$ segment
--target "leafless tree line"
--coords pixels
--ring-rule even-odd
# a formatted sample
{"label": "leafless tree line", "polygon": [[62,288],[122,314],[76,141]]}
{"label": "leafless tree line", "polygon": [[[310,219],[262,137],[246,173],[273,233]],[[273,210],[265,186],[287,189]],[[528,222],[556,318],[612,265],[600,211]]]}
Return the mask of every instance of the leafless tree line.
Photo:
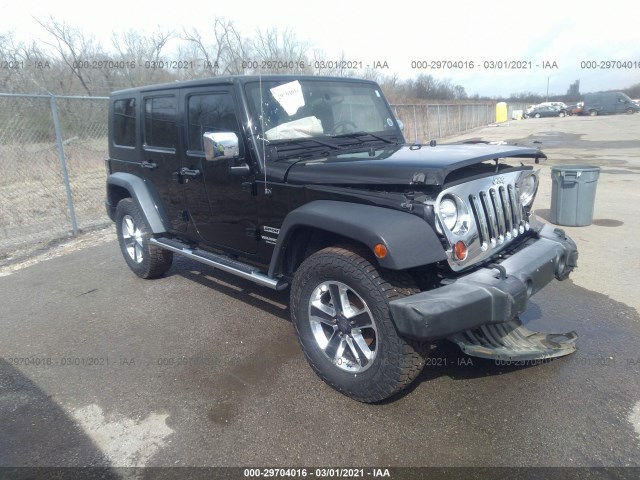
{"label": "leafless tree line", "polygon": [[291,31],[274,28],[258,29],[253,36],[247,36],[239,31],[231,20],[221,17],[214,17],[210,32],[201,32],[195,29],[176,30],[159,30],[148,34],[132,30],[113,34],[109,45],[102,44],[79,28],[66,22],[51,17],[35,20],[44,40],[18,43],[10,32],[0,32],[0,92],[19,93],[52,93],[60,95],[106,95],[114,90],[149,84],[214,76],[243,74],[298,73],[314,75],[355,76],[378,81],[392,101],[437,99],[442,100],[465,99],[467,95],[463,87],[448,80],[439,80],[429,75],[419,75],[416,79],[402,80],[385,70],[368,67],[360,69],[349,68],[345,53],[337,61],[323,62],[326,56],[324,52],[301,40]]}

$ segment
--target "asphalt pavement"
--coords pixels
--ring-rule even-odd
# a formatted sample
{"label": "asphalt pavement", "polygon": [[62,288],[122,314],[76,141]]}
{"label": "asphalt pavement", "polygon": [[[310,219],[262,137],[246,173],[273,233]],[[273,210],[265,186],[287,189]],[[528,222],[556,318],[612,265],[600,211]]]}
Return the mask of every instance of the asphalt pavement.
{"label": "asphalt pavement", "polygon": [[[607,294],[607,286],[586,289],[584,284],[599,284],[587,270],[584,281],[555,281],[532,298],[523,319],[532,330],[579,333],[577,353],[534,365],[508,365],[466,356],[446,340],[434,344],[428,365],[411,388],[381,405],[363,405],[339,394],[315,376],[298,347],[289,318],[287,293],[278,293],[185,259],[177,259],[166,277],[143,281],[129,271],[114,240],[30,266],[0,279],[0,466],[11,466],[513,466],[640,466],[640,317],[635,306]],[[607,237],[583,232],[582,236],[593,243]]]}

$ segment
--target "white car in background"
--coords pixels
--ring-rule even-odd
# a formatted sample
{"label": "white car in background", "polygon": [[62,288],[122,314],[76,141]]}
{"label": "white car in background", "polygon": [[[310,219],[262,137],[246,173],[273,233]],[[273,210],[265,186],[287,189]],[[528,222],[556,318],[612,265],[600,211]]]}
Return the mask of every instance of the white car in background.
{"label": "white car in background", "polygon": [[563,102],[544,102],[536,106],[539,106],[537,107],[544,106],[549,106],[558,110],[567,110],[567,105]]}
{"label": "white car in background", "polygon": [[548,106],[560,111],[564,111],[567,112],[568,108],[566,104],[562,102],[542,102],[542,103],[535,105],[531,105],[526,109],[525,116],[530,114],[533,110],[540,107],[544,107]]}

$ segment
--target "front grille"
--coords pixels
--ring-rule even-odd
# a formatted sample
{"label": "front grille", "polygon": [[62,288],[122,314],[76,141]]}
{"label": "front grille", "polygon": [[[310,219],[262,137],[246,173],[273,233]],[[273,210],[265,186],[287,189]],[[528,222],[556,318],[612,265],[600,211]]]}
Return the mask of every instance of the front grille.
{"label": "front grille", "polygon": [[[439,194],[434,206],[435,210],[439,211],[441,201],[446,197],[455,201],[459,208],[459,217],[457,223],[451,230],[439,223],[439,230],[446,238],[449,247],[447,250],[449,266],[456,272],[491,258],[518,237],[522,236],[529,230],[528,215],[521,203],[519,187],[521,176],[532,174],[530,169],[522,168],[490,176],[478,178],[449,187]],[[462,242],[467,248],[467,255],[462,260],[456,257],[453,247],[458,242]]]}
{"label": "front grille", "polygon": [[529,226],[526,220],[526,214],[519,200],[520,195],[517,186],[510,184],[506,185],[492,186],[475,194],[470,194],[469,199],[478,231],[482,251],[499,246],[525,232]]}

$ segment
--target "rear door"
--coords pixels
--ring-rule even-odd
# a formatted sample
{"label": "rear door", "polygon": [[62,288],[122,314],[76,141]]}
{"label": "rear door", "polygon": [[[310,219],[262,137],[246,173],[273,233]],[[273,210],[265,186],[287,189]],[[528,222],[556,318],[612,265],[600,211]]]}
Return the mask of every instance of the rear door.
{"label": "rear door", "polygon": [[187,224],[183,211],[185,207],[184,196],[178,184],[176,174],[180,167],[179,148],[180,150],[179,124],[177,114],[177,90],[168,90],[160,92],[150,92],[142,96],[142,126],[143,134],[142,157],[142,166],[145,171],[144,177],[152,184],[161,200],[162,205],[169,220],[171,229],[178,231],[185,231]]}

